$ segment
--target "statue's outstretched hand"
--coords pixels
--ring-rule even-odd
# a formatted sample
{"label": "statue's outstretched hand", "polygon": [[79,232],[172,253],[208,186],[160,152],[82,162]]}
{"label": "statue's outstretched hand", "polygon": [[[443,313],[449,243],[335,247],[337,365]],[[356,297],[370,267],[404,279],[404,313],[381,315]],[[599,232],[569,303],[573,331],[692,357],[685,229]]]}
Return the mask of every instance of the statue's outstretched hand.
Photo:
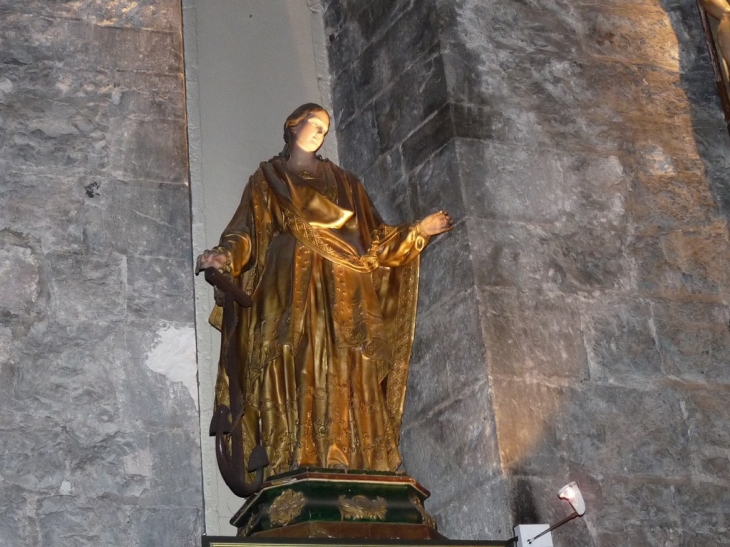
{"label": "statue's outstretched hand", "polygon": [[419,224],[421,231],[430,236],[437,235],[450,230],[453,228],[453,222],[449,215],[443,211],[438,212],[430,215],[421,220]]}
{"label": "statue's outstretched hand", "polygon": [[197,257],[196,266],[196,273],[210,267],[214,267],[221,270],[227,264],[227,257],[225,254],[210,250],[205,250],[202,254]]}

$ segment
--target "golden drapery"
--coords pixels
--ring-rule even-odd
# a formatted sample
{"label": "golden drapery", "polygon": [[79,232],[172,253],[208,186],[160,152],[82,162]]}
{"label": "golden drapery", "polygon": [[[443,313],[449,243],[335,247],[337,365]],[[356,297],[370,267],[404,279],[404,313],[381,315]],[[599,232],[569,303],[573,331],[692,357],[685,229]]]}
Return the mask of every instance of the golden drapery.
{"label": "golden drapery", "polygon": [[[327,160],[320,163],[316,174],[299,176],[291,171],[277,158],[262,164],[249,181],[235,215],[224,232],[217,250],[226,254],[231,275],[254,300],[251,309],[235,308],[238,315],[235,333],[222,331],[223,345],[216,389],[216,404],[229,404],[229,389],[241,389],[244,402],[244,451],[247,456],[258,441],[264,446],[270,459],[267,476],[304,466],[395,471],[401,463],[398,444],[417,303],[419,255],[430,239],[414,225],[390,226],[383,223],[358,179]],[[225,363],[228,344],[237,343],[240,357],[240,386],[229,386]],[[211,322],[221,327],[219,308],[211,315]]]}

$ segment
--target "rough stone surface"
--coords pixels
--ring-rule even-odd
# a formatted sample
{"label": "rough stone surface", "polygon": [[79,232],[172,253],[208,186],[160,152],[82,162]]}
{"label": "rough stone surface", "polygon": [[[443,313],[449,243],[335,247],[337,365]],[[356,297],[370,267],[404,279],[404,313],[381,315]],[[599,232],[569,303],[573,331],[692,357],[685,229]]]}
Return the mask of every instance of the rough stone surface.
{"label": "rough stone surface", "polygon": [[110,1],[76,0],[57,2],[0,0],[0,202],[0,275],[0,435],[4,444],[0,456],[0,542],[7,547],[89,545],[195,545],[202,531],[202,504],[194,349],[190,238],[180,4],[173,0]]}
{"label": "rough stone surface", "polygon": [[324,2],[333,78],[335,119],[347,128],[339,140],[343,165],[361,175],[388,221],[404,222],[444,207],[456,219],[455,231],[434,241],[424,255],[419,315],[401,447],[408,471],[434,491],[429,509],[437,516],[441,532],[455,539],[509,537],[511,524],[558,521],[569,511],[554,495],[563,484],[577,479],[587,500],[588,514],[555,532],[556,546],[648,545],[724,545],[730,542],[727,493],[730,486],[730,437],[727,412],[730,353],[730,145],[694,0],[526,1],[436,0],[363,3],[331,0]]}

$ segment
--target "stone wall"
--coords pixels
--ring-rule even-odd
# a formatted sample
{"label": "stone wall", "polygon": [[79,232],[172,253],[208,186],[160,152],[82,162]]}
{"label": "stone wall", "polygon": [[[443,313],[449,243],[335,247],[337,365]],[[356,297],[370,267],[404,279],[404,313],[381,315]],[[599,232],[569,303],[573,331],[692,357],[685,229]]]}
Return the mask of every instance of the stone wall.
{"label": "stone wall", "polygon": [[0,270],[3,280],[0,291],[0,543],[9,547],[89,545],[194,545],[200,540],[202,512],[191,269],[190,226],[180,9],[178,0],[107,1],[77,0],[61,2],[0,0]]}
{"label": "stone wall", "polygon": [[554,533],[558,545],[718,545],[728,543],[730,452],[727,400],[730,393],[729,273],[730,140],[723,122],[694,0],[528,1],[495,0],[375,1],[366,3],[330,0],[325,11],[342,165],[361,175],[387,221],[406,221],[444,207],[458,221],[453,232],[436,240],[425,254],[421,298],[402,445],[408,471],[434,492],[429,508],[438,517],[442,532],[452,538],[508,537],[512,523],[556,522],[570,511],[555,495],[568,480],[577,480],[585,494],[589,513]]}

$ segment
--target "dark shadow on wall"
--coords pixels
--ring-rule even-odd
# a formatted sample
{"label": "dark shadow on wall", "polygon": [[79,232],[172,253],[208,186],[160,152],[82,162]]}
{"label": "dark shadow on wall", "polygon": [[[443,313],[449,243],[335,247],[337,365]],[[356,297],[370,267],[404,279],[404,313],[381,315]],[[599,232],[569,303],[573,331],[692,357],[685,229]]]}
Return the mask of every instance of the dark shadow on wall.
{"label": "dark shadow on wall", "polygon": [[678,41],[679,51],[680,86],[686,94],[689,103],[691,120],[698,154],[702,161],[707,182],[717,205],[719,213],[730,222],[730,138],[725,123],[710,57],[704,35],[698,6],[696,0],[660,0],[660,4],[667,12]]}

